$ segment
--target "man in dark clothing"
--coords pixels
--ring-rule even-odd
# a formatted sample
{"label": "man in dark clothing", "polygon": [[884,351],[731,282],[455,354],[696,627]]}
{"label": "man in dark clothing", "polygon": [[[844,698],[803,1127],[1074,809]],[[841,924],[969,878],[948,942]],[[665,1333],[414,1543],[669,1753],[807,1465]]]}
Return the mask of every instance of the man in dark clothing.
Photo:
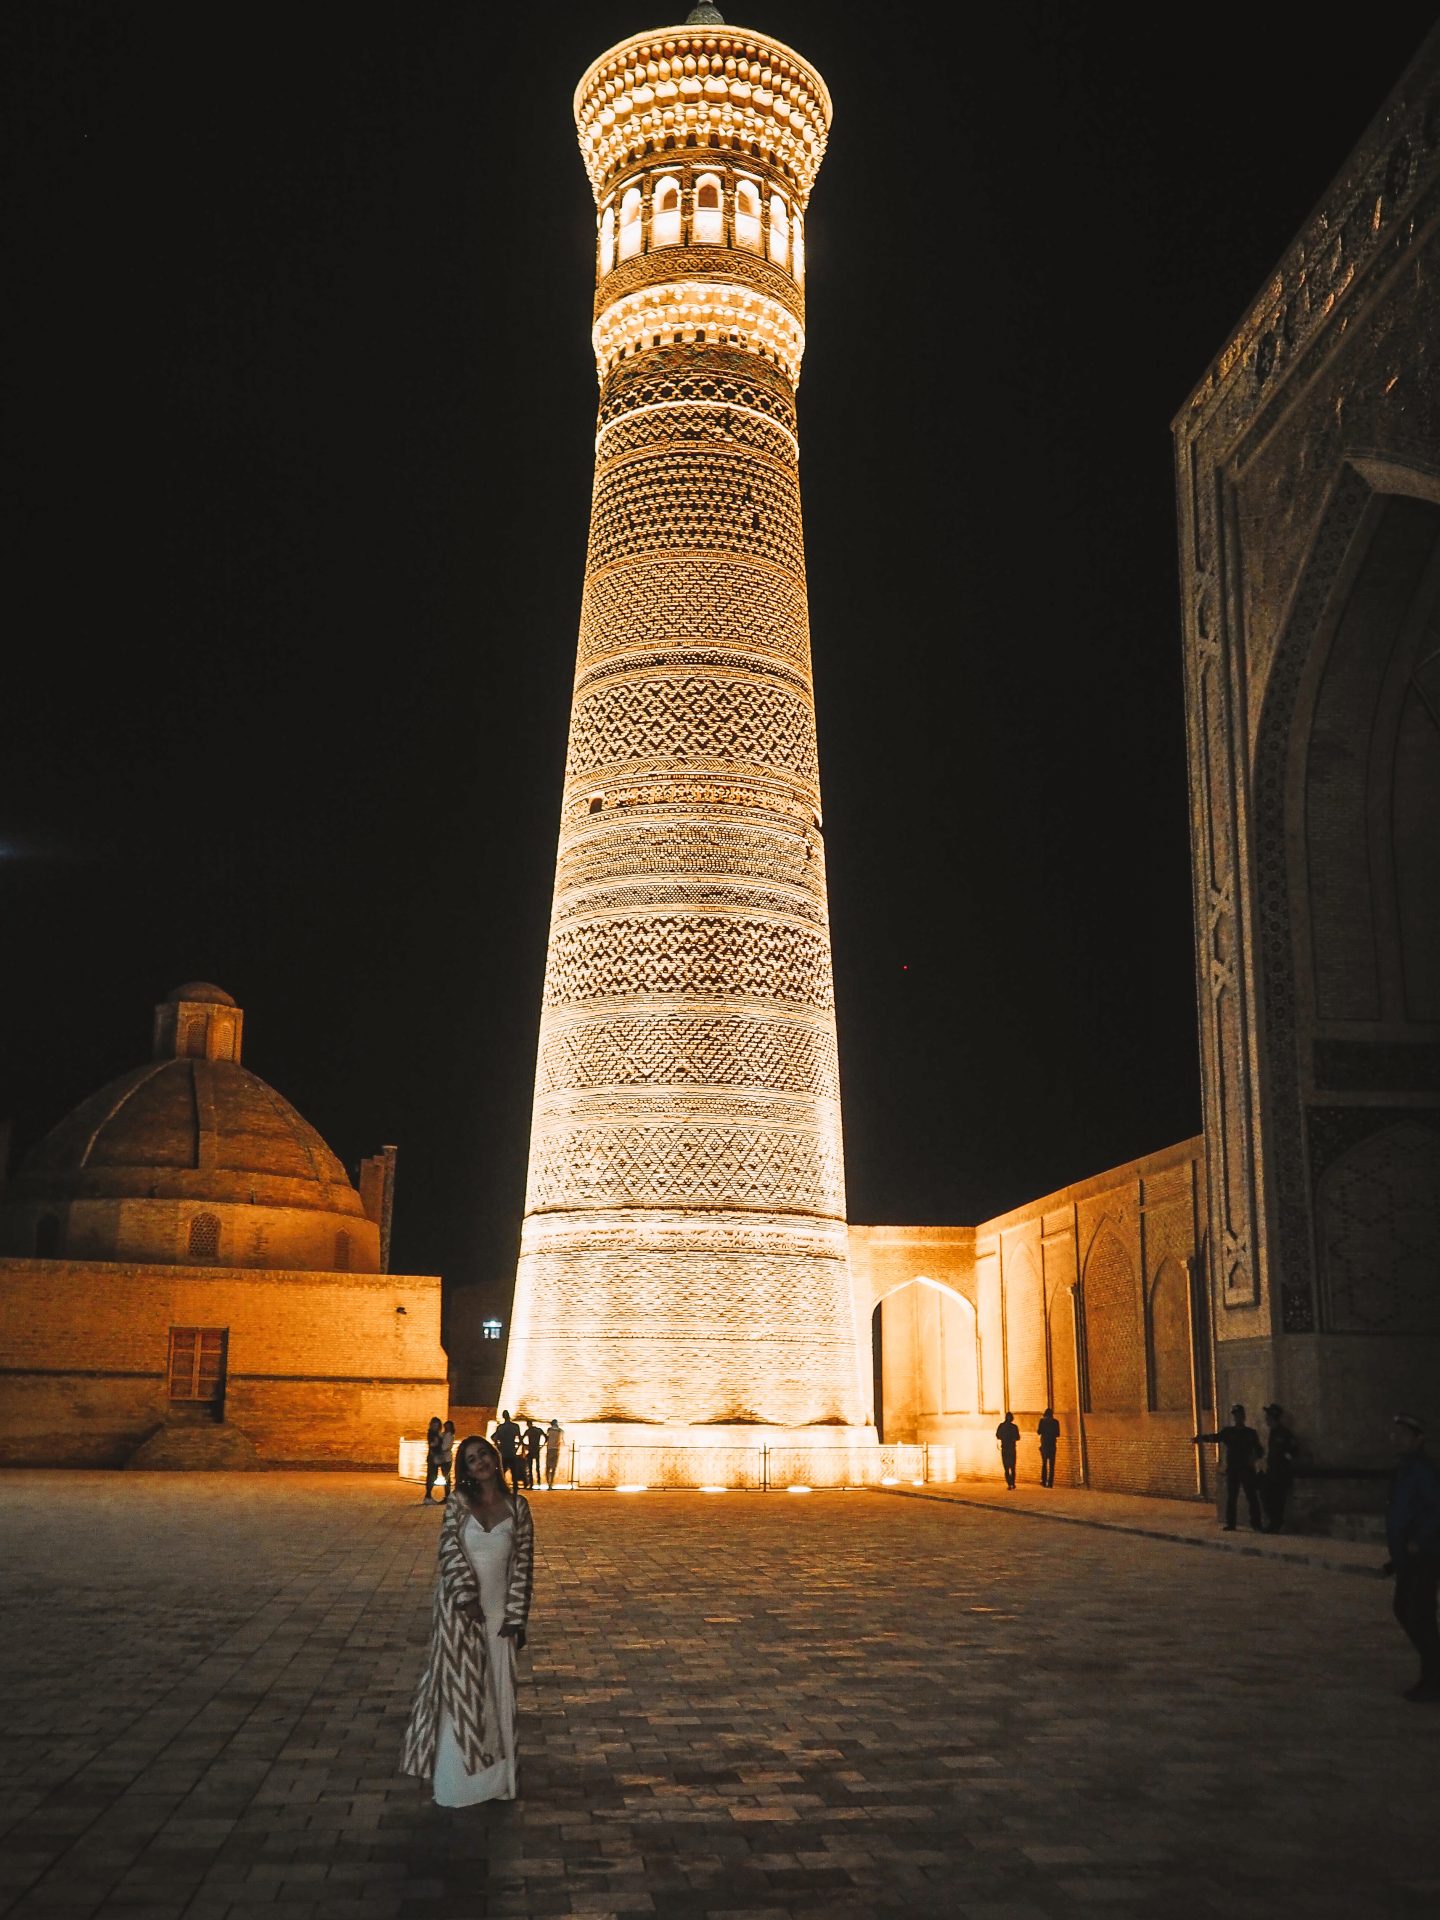
{"label": "man in dark clothing", "polygon": [[1235,1531],[1239,1494],[1244,1490],[1251,1526],[1254,1530],[1264,1531],[1258,1492],[1256,1463],[1264,1450],[1255,1430],[1245,1424],[1245,1408],[1238,1404],[1231,1408],[1230,1424],[1214,1434],[1195,1434],[1192,1444],[1218,1443],[1222,1449],[1227,1488],[1224,1530]]}
{"label": "man in dark clothing", "polygon": [[433,1488],[441,1467],[441,1446],[442,1424],[438,1416],[432,1416],[429,1422],[426,1440],[426,1484],[422,1503],[433,1503]]}
{"label": "man in dark clothing", "polygon": [[1052,1408],[1047,1406],[1037,1425],[1041,1466],[1041,1486],[1053,1487],[1057,1447],[1061,1428]]}
{"label": "man in dark clothing", "polygon": [[1393,1419],[1392,1434],[1397,1456],[1387,1514],[1387,1543],[1390,1557],[1382,1571],[1395,1577],[1393,1610],[1397,1620],[1419,1655],[1422,1669],[1417,1683],[1405,1691],[1405,1698],[1413,1702],[1440,1703],[1440,1633],[1436,1619],[1437,1590],[1440,1586],[1440,1474],[1424,1449],[1423,1424],[1411,1415],[1399,1414]]}
{"label": "man in dark clothing", "polygon": [[520,1428],[511,1418],[508,1410],[501,1409],[501,1420],[491,1437],[501,1456],[503,1476],[510,1481],[512,1491],[518,1493],[520,1489],[517,1477],[517,1457],[520,1440]]}
{"label": "man in dark clothing", "polygon": [[439,1475],[443,1483],[447,1501],[453,1490],[453,1458],[456,1441],[455,1423],[447,1419],[442,1427],[438,1442],[439,1466]]}
{"label": "man in dark clothing", "polygon": [[523,1436],[526,1486],[532,1489],[537,1485],[539,1474],[539,1463],[544,1444],[544,1430],[531,1415]]}
{"label": "man in dark clothing", "polygon": [[1007,1488],[1014,1490],[1016,1483],[1016,1469],[1017,1449],[1020,1433],[1011,1411],[1006,1409],[1002,1423],[996,1428],[996,1436],[1000,1446],[1001,1457]]}
{"label": "man in dark clothing", "polygon": [[1267,1521],[1267,1530],[1275,1534],[1282,1530],[1288,1498],[1293,1485],[1296,1437],[1283,1418],[1283,1409],[1275,1402],[1262,1409],[1267,1427],[1265,1461],[1261,1477],[1260,1494]]}

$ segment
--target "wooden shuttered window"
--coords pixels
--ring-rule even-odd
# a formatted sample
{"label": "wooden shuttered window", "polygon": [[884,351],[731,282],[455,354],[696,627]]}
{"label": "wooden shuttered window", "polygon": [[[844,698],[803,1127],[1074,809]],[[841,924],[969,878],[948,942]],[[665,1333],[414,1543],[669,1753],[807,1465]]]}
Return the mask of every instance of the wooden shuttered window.
{"label": "wooden shuttered window", "polygon": [[170,1331],[169,1367],[169,1396],[172,1401],[218,1403],[223,1392],[227,1338],[227,1328],[172,1327]]}

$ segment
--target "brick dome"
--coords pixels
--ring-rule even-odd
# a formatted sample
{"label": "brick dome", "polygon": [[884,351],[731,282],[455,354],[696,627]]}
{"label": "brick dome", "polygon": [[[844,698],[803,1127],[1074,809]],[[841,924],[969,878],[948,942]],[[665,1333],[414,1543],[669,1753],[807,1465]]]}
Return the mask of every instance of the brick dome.
{"label": "brick dome", "polygon": [[340,1161],[313,1127],[274,1089],[239,1063],[243,1013],[224,990],[199,981],[178,988],[156,1009],[154,1059],[114,1080],[79,1104],[25,1157],[5,1194],[0,1216],[0,1249],[82,1259],[378,1271],[379,1232]]}
{"label": "brick dome", "polygon": [[15,1184],[45,1188],[48,1197],[148,1198],[158,1194],[265,1202],[360,1213],[360,1200],[343,1167],[317,1131],[265,1081],[236,1063],[181,1058],[147,1064],[117,1078],[71,1111],[25,1158]]}
{"label": "brick dome", "polygon": [[166,998],[166,1004],[177,1004],[184,1001],[201,1002],[232,1007],[238,1003],[225,990],[206,982],[190,982],[177,987]]}

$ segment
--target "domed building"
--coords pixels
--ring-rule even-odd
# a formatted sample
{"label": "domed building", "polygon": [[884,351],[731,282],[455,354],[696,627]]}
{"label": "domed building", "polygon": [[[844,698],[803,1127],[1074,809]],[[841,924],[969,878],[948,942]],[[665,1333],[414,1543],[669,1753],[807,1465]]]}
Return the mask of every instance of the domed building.
{"label": "domed building", "polygon": [[[152,1059],[86,1098],[35,1147],[21,1166],[0,1207],[0,1252],[72,1259],[369,1272],[380,1271],[380,1225],[321,1136],[269,1085],[240,1064],[244,1014],[227,992],[205,982],[177,987],[156,1010]],[[367,1163],[372,1188],[380,1186],[381,1163]]]}
{"label": "domed building", "polygon": [[152,1058],[79,1103],[24,1158],[0,1200],[0,1460],[121,1464],[143,1449],[143,1464],[394,1463],[400,1433],[419,1431],[447,1399],[446,1362],[440,1343],[440,1280],[387,1273],[394,1149],[362,1162],[358,1189],[320,1134],[277,1091],[241,1064],[244,1015],[230,993],[198,981],[176,988],[155,1011]]}

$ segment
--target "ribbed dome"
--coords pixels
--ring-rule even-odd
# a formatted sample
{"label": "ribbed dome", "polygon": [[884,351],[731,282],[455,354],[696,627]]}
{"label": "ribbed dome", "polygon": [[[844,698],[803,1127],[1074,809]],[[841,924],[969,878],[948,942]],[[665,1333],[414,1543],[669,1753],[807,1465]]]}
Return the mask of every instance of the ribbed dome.
{"label": "ribbed dome", "polygon": [[189,982],[176,987],[166,998],[166,1004],[177,1004],[188,1001],[227,1006],[237,1006],[235,999],[222,988],[207,982]]}
{"label": "ribbed dome", "polygon": [[[82,1102],[32,1150],[20,1167],[11,1196],[24,1192],[36,1198],[187,1196],[192,1198],[241,1199],[361,1214],[360,1201],[342,1165],[313,1127],[264,1080],[234,1063],[190,1058],[153,1061],[122,1076]],[[187,987],[186,999],[199,998]]]}
{"label": "ribbed dome", "polygon": [[240,1063],[244,1013],[229,994],[207,982],[181,985],[156,1009],[153,1058],[85,1099],[27,1154],[4,1194],[0,1214],[0,1251],[70,1259],[250,1268],[376,1272],[380,1267],[379,1190],[368,1207],[321,1136],[282,1096]]}

